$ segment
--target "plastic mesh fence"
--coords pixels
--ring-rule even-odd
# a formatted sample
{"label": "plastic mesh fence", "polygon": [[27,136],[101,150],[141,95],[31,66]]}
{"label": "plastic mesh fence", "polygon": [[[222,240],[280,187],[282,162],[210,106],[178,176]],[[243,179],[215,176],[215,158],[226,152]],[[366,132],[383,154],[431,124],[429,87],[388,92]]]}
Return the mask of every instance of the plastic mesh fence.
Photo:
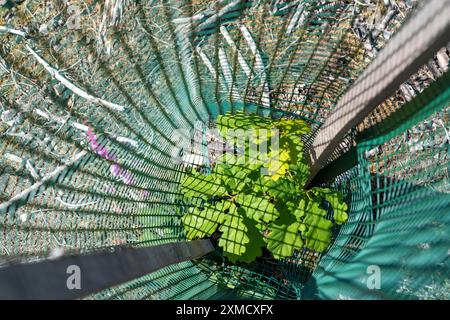
{"label": "plastic mesh fence", "polygon": [[[406,1],[390,7],[374,1],[321,0],[275,1],[89,1],[71,3],[31,1],[0,10],[0,84],[0,227],[0,265],[12,260],[37,260],[59,252],[88,252],[116,245],[147,246],[186,240],[180,219],[186,207],[180,202],[179,182],[193,157],[204,164],[212,158],[210,140],[206,133],[218,114],[243,110],[275,117],[299,117],[309,122],[313,130],[304,139],[308,147],[322,123],[341,97],[413,10],[417,1]],[[358,142],[358,164],[334,181],[334,186],[343,192],[350,207],[349,222],[334,232],[335,244],[323,255],[305,250],[284,261],[258,261],[249,265],[232,265],[216,252],[196,261],[180,263],[88,297],[98,299],[211,299],[232,298],[259,299],[418,297],[448,297],[448,270],[449,218],[445,216],[449,206],[448,184],[449,130],[448,92],[439,87],[434,90],[434,99],[424,102],[421,114],[382,135]],[[381,290],[369,290],[361,276],[367,275],[367,266],[378,265],[382,271]],[[401,87],[386,109],[401,109],[406,99]],[[201,135],[202,145],[180,148],[180,139]],[[433,64],[440,74],[423,79],[424,87],[443,74],[437,62]],[[383,119],[374,113],[366,122],[376,123]],[[173,158],[181,154],[184,163],[174,163]]]}
{"label": "plastic mesh fence", "polygon": [[[449,299],[449,236],[448,232],[449,218],[448,214],[449,202],[449,139],[448,131],[449,99],[448,81],[441,88],[444,92],[435,95],[431,91],[426,103],[420,104],[420,113],[383,135],[358,143],[358,166],[350,171],[337,178],[335,185],[350,196],[353,215],[349,222],[343,227],[333,247],[323,258],[315,273],[317,288],[313,293],[324,298],[360,299],[364,298],[393,299]],[[380,290],[366,290],[370,287],[368,279],[374,267],[379,269],[381,273]]]}

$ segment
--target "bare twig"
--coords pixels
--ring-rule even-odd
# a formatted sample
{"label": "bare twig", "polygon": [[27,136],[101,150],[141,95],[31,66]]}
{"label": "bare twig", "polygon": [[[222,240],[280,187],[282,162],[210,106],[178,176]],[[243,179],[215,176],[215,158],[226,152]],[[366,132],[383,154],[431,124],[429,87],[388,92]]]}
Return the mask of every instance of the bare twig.
{"label": "bare twig", "polygon": [[297,6],[296,10],[290,21],[286,32],[287,34],[291,34],[293,32],[297,25],[302,24],[304,19],[305,12],[305,4],[300,2]]}
{"label": "bare twig", "polygon": [[228,88],[227,92],[231,92],[232,96],[239,97],[239,93],[237,92],[235,87],[233,85],[232,73],[232,69],[229,63],[225,52],[223,48],[219,48],[219,60],[223,73],[222,71],[226,84]]}
{"label": "bare twig", "polygon": [[84,203],[80,203],[72,204],[74,203],[69,203],[63,200],[62,200],[59,196],[54,198],[61,203],[63,205],[70,208],[77,208],[85,206],[87,206],[98,203],[100,201],[98,200]]}
{"label": "bare twig", "polygon": [[262,105],[266,107],[270,107],[270,92],[269,87],[267,81],[267,76],[264,64],[262,58],[261,54],[250,32],[246,26],[242,24],[239,24],[239,27],[250,49],[255,57],[255,68],[259,71],[261,79],[261,84],[263,88]]}
{"label": "bare twig", "polygon": [[60,166],[27,189],[24,190],[18,194],[14,196],[4,203],[0,204],[0,212],[4,212],[10,206],[16,202],[20,200],[25,198],[31,194],[38,191],[42,186],[56,178],[65,170],[76,163],[79,160],[87,154],[87,150],[82,150],[74,156],[72,160],[63,165]]}
{"label": "bare twig", "polygon": [[41,57],[28,45],[25,45],[26,48],[35,58],[50,74],[54,78],[63,84],[67,88],[77,95],[94,104],[99,104],[111,109],[118,111],[124,111],[125,107],[105,100],[100,98],[95,97],[89,94],[85,91],[79,88],[63,76],[55,69],[52,67]]}
{"label": "bare twig", "polygon": [[0,26],[0,32],[6,33],[10,33],[16,35],[26,38],[27,36],[27,34],[25,32],[18,30],[10,28],[4,26]]}
{"label": "bare twig", "polygon": [[[57,70],[50,66],[43,58],[38,55],[36,51],[31,48],[28,44],[25,44],[25,47],[30,54],[49,72],[51,76],[57,80],[67,88],[77,95],[94,104],[98,104],[117,111],[124,111],[125,107],[118,104],[113,103],[100,98],[95,97],[78,87],[67,79]],[[0,32],[6,32],[18,35],[24,38],[29,38],[25,32],[18,30],[2,26],[0,26]]]}
{"label": "bare twig", "polygon": [[240,51],[237,47],[234,41],[231,37],[225,26],[220,26],[220,31],[224,38],[228,44],[233,50],[237,55],[237,58],[240,65],[247,77],[249,77],[251,73],[250,67],[248,65],[246,61]]}

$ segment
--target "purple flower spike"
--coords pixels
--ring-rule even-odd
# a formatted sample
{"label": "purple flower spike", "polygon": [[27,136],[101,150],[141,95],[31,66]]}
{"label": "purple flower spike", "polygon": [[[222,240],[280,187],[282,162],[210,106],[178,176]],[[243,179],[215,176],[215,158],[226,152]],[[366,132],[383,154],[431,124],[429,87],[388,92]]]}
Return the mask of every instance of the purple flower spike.
{"label": "purple flower spike", "polygon": [[128,172],[123,176],[124,182],[127,185],[133,184],[134,183],[134,179],[132,174]]}
{"label": "purple flower spike", "polygon": [[92,133],[91,129],[90,131],[89,129],[87,133],[88,141],[91,142],[94,140],[95,142],[97,139],[96,135]]}
{"label": "purple flower spike", "polygon": [[98,153],[101,157],[106,158],[107,158],[106,156],[108,152],[106,148],[105,147],[101,147],[99,151],[98,149]]}
{"label": "purple flower spike", "polygon": [[110,158],[107,160],[110,160],[114,162],[117,162],[118,160],[117,156],[113,154],[110,154]]}
{"label": "purple flower spike", "polygon": [[103,158],[114,162],[110,167],[111,174],[115,177],[122,177],[125,184],[128,185],[133,184],[135,181],[133,175],[125,170],[121,168],[119,164],[117,164],[117,157],[115,154],[111,153],[107,150],[106,146],[101,145],[97,140],[97,136],[89,129],[87,133],[87,138],[90,143],[92,148]]}
{"label": "purple flower spike", "polygon": [[113,161],[113,159],[110,153],[111,152],[105,151],[105,155],[104,156],[107,160],[112,161]]}
{"label": "purple flower spike", "polygon": [[113,175],[113,176],[118,177],[120,175],[121,169],[119,165],[115,163],[112,166],[111,164],[110,170]]}
{"label": "purple flower spike", "polygon": [[91,142],[91,147],[95,150],[96,150],[100,147],[99,143],[95,140]]}

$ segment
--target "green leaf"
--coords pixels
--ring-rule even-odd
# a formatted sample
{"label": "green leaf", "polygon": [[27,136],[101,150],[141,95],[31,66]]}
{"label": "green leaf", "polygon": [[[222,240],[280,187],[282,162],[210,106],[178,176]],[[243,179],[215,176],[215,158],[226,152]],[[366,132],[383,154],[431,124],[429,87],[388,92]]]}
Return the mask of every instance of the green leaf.
{"label": "green leaf", "polygon": [[331,204],[333,211],[333,218],[335,222],[339,225],[346,222],[348,220],[348,216],[346,212],[348,210],[348,206],[347,205],[344,201],[341,193],[337,192],[330,192],[325,196],[325,200],[329,202]]}
{"label": "green leaf", "polygon": [[214,165],[213,173],[220,177],[226,187],[229,194],[235,194],[243,191],[247,187],[251,185],[253,180],[259,176],[259,169],[262,164],[257,164],[246,162],[244,156],[237,157],[232,155],[227,155],[220,158],[221,163]]}
{"label": "green leaf", "polygon": [[252,187],[255,192],[260,192],[264,193],[268,192],[269,188],[269,184],[274,180],[269,179],[267,176],[259,176],[253,183]]}
{"label": "green leaf", "polygon": [[291,199],[296,197],[300,192],[297,185],[291,180],[287,178],[283,177],[275,181],[271,180],[267,182],[265,186],[269,194],[278,200],[283,201],[287,201]]}
{"label": "green leaf", "polygon": [[235,164],[237,161],[237,156],[234,155],[229,153],[224,153],[216,159],[216,168],[219,164],[222,165],[231,166]]}
{"label": "green leaf", "polygon": [[257,222],[255,225],[256,228],[261,232],[263,232],[267,230],[267,224],[263,222]]}
{"label": "green leaf", "polygon": [[317,215],[322,217],[326,217],[327,213],[327,211],[321,208],[320,209],[321,201],[317,199],[311,199],[307,201],[306,202],[306,206],[305,211],[307,215]]}
{"label": "green leaf", "polygon": [[232,205],[229,212],[226,216],[222,224],[219,229],[222,233],[221,237],[219,241],[219,246],[223,248],[224,252],[231,254],[237,255],[241,255],[245,253],[246,248],[246,244],[250,242],[250,239],[248,233],[248,228],[244,222],[244,216],[240,214],[234,205]]}
{"label": "green leaf", "polygon": [[275,181],[279,179],[284,176],[287,172],[289,168],[289,164],[291,160],[289,150],[280,149],[277,151],[270,151],[269,156],[268,162],[264,165],[268,170],[268,174],[271,179]]}
{"label": "green leaf", "polygon": [[310,175],[310,173],[309,166],[305,163],[300,161],[294,164],[290,164],[290,169],[293,173],[293,180],[300,186],[298,187],[304,188],[305,185]]}
{"label": "green leaf", "polygon": [[295,249],[301,249],[303,246],[303,242],[299,233],[301,231],[305,230],[304,225],[298,222],[295,222],[289,225],[273,223],[269,226],[270,232],[267,238],[267,247],[271,252],[276,259],[280,259],[285,257],[289,257],[293,255]]}
{"label": "green leaf", "polygon": [[242,255],[238,255],[226,252],[223,254],[233,263],[238,262],[242,262],[249,263],[253,261],[258,257],[262,255],[262,248],[265,244],[262,236],[259,232],[257,227],[254,222],[247,220],[249,219],[244,219],[245,223],[248,227],[248,231],[247,233],[249,237],[250,241],[245,245],[245,250]]}
{"label": "green leaf", "polygon": [[277,132],[275,131],[274,131],[269,128],[251,128],[248,133],[249,135],[249,140],[253,145],[258,146],[259,146],[264,143],[268,143],[273,135]]}
{"label": "green leaf", "polygon": [[213,174],[207,176],[200,174],[202,173],[194,172],[184,178],[181,184],[181,189],[186,197],[196,197],[206,199],[208,199],[212,196],[223,196],[227,194],[227,190],[223,185],[220,176]]}
{"label": "green leaf", "polygon": [[307,205],[307,201],[303,198],[301,198],[295,202],[289,202],[288,201],[287,206],[290,211],[295,217],[297,221],[302,221],[302,218],[306,215]]}
{"label": "green leaf", "polygon": [[224,221],[225,216],[224,211],[230,207],[231,203],[227,201],[223,201],[225,202],[220,202],[215,205],[206,204],[203,210],[201,210],[198,208],[190,208],[192,209],[190,213],[184,215],[181,219],[185,229],[187,233],[186,235],[189,240],[197,238],[201,238],[205,236],[210,236],[217,229],[218,225]]}
{"label": "green leaf", "polygon": [[339,225],[346,222],[348,219],[348,214],[345,212],[348,210],[348,206],[344,201],[342,194],[339,192],[335,191],[325,188],[312,188],[313,192],[317,195],[325,198],[326,201],[329,202],[333,210],[333,218],[335,222]]}
{"label": "green leaf", "polygon": [[328,247],[331,241],[331,231],[333,224],[332,222],[328,220],[320,214],[309,213],[304,220],[304,225],[305,223],[307,229],[303,233],[305,240],[305,246],[308,248],[317,252],[321,252],[325,251]]}
{"label": "green leaf", "polygon": [[221,179],[222,183],[226,188],[229,195],[234,194],[242,192],[251,182],[250,176],[252,172],[251,168],[245,167],[241,167],[236,164],[234,165],[218,164],[214,167],[213,172],[214,174]]}
{"label": "green leaf", "polygon": [[253,129],[270,129],[272,126],[272,119],[262,117],[252,113],[248,114],[244,112],[240,111],[233,113],[228,113],[224,115],[219,115],[216,122],[220,132],[221,128],[242,129],[246,130]]}
{"label": "green leaf", "polygon": [[252,155],[248,155],[248,154],[237,157],[236,162],[236,166],[248,173],[252,172],[258,169],[264,164],[267,159],[267,155],[262,155],[259,153]]}
{"label": "green leaf", "polygon": [[[224,138],[230,143],[237,144],[244,147],[246,144],[248,147],[248,141],[258,144],[268,140],[271,136],[272,120],[268,118],[261,117],[255,114],[246,114],[243,112],[237,112],[233,114],[229,113],[223,115],[219,115],[217,119],[217,127],[223,138]],[[247,141],[244,146],[243,144],[243,142]]]}
{"label": "green leaf", "polygon": [[274,222],[277,224],[282,225],[280,224],[285,224],[289,225],[300,220],[292,213],[294,212],[297,205],[294,201],[283,202],[279,201],[275,205],[277,209],[280,214],[280,217]]}
{"label": "green leaf", "polygon": [[251,180],[247,178],[241,179],[236,178],[232,178],[227,181],[227,185],[230,187],[231,193],[232,194],[236,194],[242,192],[247,186],[251,181]]}
{"label": "green leaf", "polygon": [[258,221],[262,220],[267,223],[273,221],[279,217],[279,213],[273,204],[269,202],[269,199],[263,197],[259,197],[254,195],[244,194],[239,194],[236,199],[236,202],[240,204],[242,209],[244,209],[247,217],[253,220]]}
{"label": "green leaf", "polygon": [[283,134],[304,134],[309,133],[310,129],[308,125],[305,121],[298,119],[294,119],[290,120],[282,120],[278,123],[276,125],[280,130]]}
{"label": "green leaf", "polygon": [[303,154],[304,144],[300,137],[295,135],[282,135],[279,142],[280,148],[289,152],[291,163],[297,163],[297,162],[302,160],[303,158]]}

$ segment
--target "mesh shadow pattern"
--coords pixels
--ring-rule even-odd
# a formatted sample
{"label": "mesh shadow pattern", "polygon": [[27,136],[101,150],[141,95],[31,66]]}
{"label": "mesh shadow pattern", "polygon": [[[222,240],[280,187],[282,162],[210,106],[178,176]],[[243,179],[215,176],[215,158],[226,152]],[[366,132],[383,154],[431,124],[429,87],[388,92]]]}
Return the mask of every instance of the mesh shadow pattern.
{"label": "mesh shadow pattern", "polygon": [[[310,123],[311,133],[303,137],[307,151],[325,118],[364,69],[412,11],[412,6],[401,7],[394,16],[382,3],[369,7],[356,1],[339,0],[260,1],[238,0],[143,1],[131,0],[103,1],[45,2],[35,0],[0,9],[0,258],[0,267],[11,261],[29,262],[60,254],[89,252],[118,245],[139,247],[186,240],[181,219],[189,205],[182,202],[179,185],[187,167],[201,163],[208,171],[212,146],[203,133],[219,115],[228,112],[245,111],[273,117],[300,118]],[[378,265],[388,273],[382,283],[384,296],[410,297],[421,293],[426,284],[418,275],[421,267],[436,265],[436,279],[429,280],[442,286],[449,283],[445,275],[449,222],[444,213],[448,205],[448,107],[445,92],[438,92],[442,102],[426,105],[429,112],[386,135],[358,144],[358,164],[333,182],[332,186],[343,192],[350,209],[348,223],[334,230],[332,247],[322,254],[304,249],[285,260],[261,259],[251,264],[231,264],[217,252],[195,261],[179,263],[127,283],[90,295],[88,299],[282,299],[359,297],[361,289],[367,297],[380,297],[355,279],[366,274],[366,264]],[[387,17],[383,32],[370,32],[362,27],[367,21],[381,21]],[[199,133],[203,142],[197,147],[181,144],[192,139]],[[417,262],[407,262],[418,252],[425,252]],[[441,297],[446,288],[439,287],[431,296]],[[396,245],[408,247],[404,254],[394,250]],[[397,265],[388,264],[398,255],[402,261]],[[399,264],[404,272],[399,275],[393,271]],[[419,265],[413,274],[408,266]]]}

